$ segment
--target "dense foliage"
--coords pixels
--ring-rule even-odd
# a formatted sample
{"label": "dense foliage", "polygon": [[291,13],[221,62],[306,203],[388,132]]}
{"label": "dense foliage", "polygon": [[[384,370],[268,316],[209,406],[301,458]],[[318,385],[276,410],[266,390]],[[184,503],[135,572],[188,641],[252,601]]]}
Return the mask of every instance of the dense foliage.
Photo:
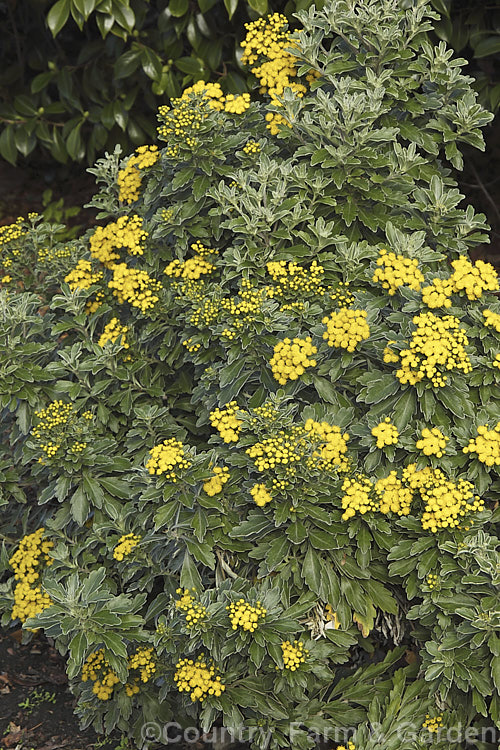
{"label": "dense foliage", "polygon": [[32,217],[0,230],[3,291],[0,297],[2,571],[0,598],[4,624],[22,621],[26,634],[41,628],[68,658],[67,669],[82,721],[107,731],[116,726],[142,740],[148,722],[211,726],[218,721],[258,747],[308,748],[319,734],[351,750],[417,750],[433,739],[438,749],[464,748],[465,736],[490,749],[492,727],[500,721],[500,647],[498,546],[500,438],[500,285],[491,265],[468,260],[468,250],[486,239],[485,217],[464,206],[447,162],[460,169],[462,143],[483,148],[481,129],[489,120],[451,51],[428,41],[435,15],[424,0],[402,4],[397,0],[331,0],[323,9],[297,14],[301,31],[291,37],[284,18],[276,15],[249,24],[243,60],[259,81],[266,103],[224,93],[218,84],[197,83],[159,112],[159,146],[145,146],[123,160],[117,150],[93,169],[101,189],[93,200],[103,225],[62,246],[57,230]]}
{"label": "dense foliage", "polygon": [[[283,12],[293,24],[293,11],[310,8],[311,0],[201,0],[193,3],[186,0],[25,0],[0,0],[0,24],[3,32],[0,50],[0,156],[14,164],[18,157],[49,155],[58,162],[86,161],[90,164],[107,149],[119,142],[126,152],[154,138],[154,115],[159,105],[169,98],[179,96],[184,87],[195,81],[216,76],[226,91],[234,94],[252,90],[255,80],[241,64],[241,41],[244,22],[273,11]],[[493,2],[485,6],[465,0],[432,0],[432,4],[444,17],[435,26],[435,33],[458,52],[473,60],[481,104],[495,111],[500,101],[500,85],[493,55],[499,50],[498,11]],[[477,61],[485,57],[493,62],[479,72]]]}

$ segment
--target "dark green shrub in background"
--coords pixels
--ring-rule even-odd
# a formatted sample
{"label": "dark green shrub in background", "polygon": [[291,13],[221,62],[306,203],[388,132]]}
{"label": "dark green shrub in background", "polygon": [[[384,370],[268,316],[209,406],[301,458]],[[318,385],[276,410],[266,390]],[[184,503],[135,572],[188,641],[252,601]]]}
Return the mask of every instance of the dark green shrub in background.
{"label": "dark green shrub in background", "polygon": [[[14,164],[20,155],[47,153],[59,162],[86,161],[91,164],[99,154],[119,143],[127,150],[150,141],[154,136],[154,114],[159,106],[194,81],[218,78],[226,92],[239,93],[251,89],[251,77],[239,63],[244,23],[270,11],[281,11],[291,19],[293,11],[309,8],[312,0],[196,0],[56,0],[4,0],[0,5],[1,42],[0,47],[0,156]],[[462,55],[479,58],[494,54],[500,49],[494,6],[481,11],[482,4],[460,0],[433,0],[433,5],[444,17],[436,28],[436,34]],[[495,75],[480,70],[477,83],[483,105],[495,111],[500,100],[500,84],[495,85]]]}

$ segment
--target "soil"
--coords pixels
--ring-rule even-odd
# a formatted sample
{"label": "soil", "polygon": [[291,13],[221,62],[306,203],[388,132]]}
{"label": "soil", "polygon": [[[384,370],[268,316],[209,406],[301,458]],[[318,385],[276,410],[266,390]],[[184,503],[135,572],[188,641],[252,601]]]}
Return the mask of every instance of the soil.
{"label": "soil", "polygon": [[43,636],[36,636],[30,644],[21,645],[21,630],[0,632],[0,748],[8,750],[57,750],[64,747],[73,750],[113,750],[119,743],[120,737],[110,736],[104,744],[93,730],[79,731],[73,711],[75,701],[68,688],[64,660]]}

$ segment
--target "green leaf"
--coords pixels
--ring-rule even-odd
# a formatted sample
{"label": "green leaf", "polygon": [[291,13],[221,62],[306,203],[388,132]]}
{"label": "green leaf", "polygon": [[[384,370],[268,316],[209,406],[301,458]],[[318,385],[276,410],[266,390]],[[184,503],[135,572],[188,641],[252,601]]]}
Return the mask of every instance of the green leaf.
{"label": "green leaf", "polygon": [[389,373],[385,374],[377,372],[368,372],[359,377],[357,382],[365,386],[358,395],[358,399],[368,404],[377,403],[394,394],[400,389],[401,385],[395,375]]}
{"label": "green leaf", "polygon": [[0,136],[0,154],[5,160],[14,165],[16,164],[17,155],[17,151],[15,143],[14,125],[8,125],[3,130]]}
{"label": "green leaf", "polygon": [[493,656],[491,660],[491,670],[492,678],[497,691],[500,695],[500,656]]}
{"label": "green leaf", "polygon": [[82,485],[80,484],[74,493],[71,499],[71,510],[73,517],[77,523],[81,526],[84,524],[87,519],[89,512],[89,502],[85,493]]}
{"label": "green leaf", "polygon": [[190,554],[186,549],[180,575],[180,584],[181,588],[194,589],[200,593],[202,586],[201,578],[196,565]]}
{"label": "green leaf", "polygon": [[321,589],[321,571],[323,563],[322,563],[321,559],[313,549],[312,547],[308,547],[302,566],[301,575],[307,586],[318,595],[320,595]]}
{"label": "green leaf", "polygon": [[188,11],[189,5],[189,0],[170,0],[169,6],[169,10],[171,14],[175,17],[180,17],[184,15]]}
{"label": "green leaf", "polygon": [[75,125],[66,141],[66,148],[70,157],[74,160],[77,161],[83,158],[85,151],[82,139],[80,133],[84,120],[82,120]]}
{"label": "green leaf", "polygon": [[130,77],[138,67],[141,62],[141,50],[137,48],[134,48],[124,53],[115,61],[113,70],[114,72],[114,78],[120,79]]}
{"label": "green leaf", "polygon": [[147,76],[153,80],[160,80],[162,73],[162,63],[160,58],[155,51],[148,47],[143,47],[141,55],[141,59],[142,67]]}
{"label": "green leaf", "polygon": [[127,656],[127,649],[125,644],[121,637],[117,633],[113,633],[108,631],[100,633],[100,637],[105,647],[110,651],[116,656],[126,658]]}
{"label": "green leaf", "polygon": [[124,0],[114,0],[111,14],[119,25],[128,32],[132,32],[135,24],[135,14],[128,4],[125,3]]}
{"label": "green leaf", "polygon": [[191,555],[198,561],[212,570],[215,570],[215,556],[209,545],[206,543],[202,543],[192,540],[186,540],[187,547]]}
{"label": "green leaf", "polygon": [[103,491],[98,482],[93,478],[87,475],[84,475],[83,480],[83,486],[88,498],[92,503],[94,505],[99,508],[102,508],[105,499]]}
{"label": "green leaf", "polygon": [[174,65],[182,72],[188,74],[195,78],[202,78],[204,74],[204,67],[203,63],[200,59],[186,56],[176,59]]}
{"label": "green leaf", "polygon": [[490,36],[480,39],[477,44],[473,45],[474,55],[475,58],[481,58],[498,54],[500,51],[500,34],[495,36]]}
{"label": "green leaf", "polygon": [[254,10],[261,16],[265,15],[268,11],[268,0],[249,0],[248,5]]}
{"label": "green leaf", "polygon": [[446,17],[449,18],[450,12],[449,6],[450,4],[449,0],[430,0],[433,7],[437,12]]}
{"label": "green leaf", "polygon": [[47,24],[53,36],[56,37],[59,32],[64,26],[68,19],[70,11],[70,0],[58,0],[51,8],[46,18]]}
{"label": "green leaf", "polygon": [[238,0],[224,0],[224,4],[228,14],[230,20],[233,16],[238,6]]}
{"label": "green leaf", "polygon": [[287,536],[293,544],[300,544],[306,539],[308,534],[307,530],[300,520],[296,520],[289,525],[286,531]]}

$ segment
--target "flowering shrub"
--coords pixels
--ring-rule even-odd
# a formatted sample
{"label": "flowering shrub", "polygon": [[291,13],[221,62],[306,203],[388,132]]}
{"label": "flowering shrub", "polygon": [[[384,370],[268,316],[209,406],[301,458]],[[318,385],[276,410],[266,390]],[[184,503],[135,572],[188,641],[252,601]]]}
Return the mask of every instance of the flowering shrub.
{"label": "flowering shrub", "polygon": [[[1,257],[13,258],[0,299],[3,427],[4,579],[0,593],[4,623],[27,617],[23,627],[44,630],[64,654],[81,721],[106,732],[117,726],[142,741],[145,722],[195,721],[207,731],[217,721],[262,748],[312,748],[315,732],[347,748],[421,748],[433,734],[443,750],[455,746],[439,734],[460,719],[477,731],[500,721],[500,645],[498,548],[500,436],[500,327],[499,280],[490,264],[469,261],[468,250],[486,238],[484,217],[465,207],[445,162],[461,167],[460,142],[482,147],[481,127],[490,121],[444,44],[432,48],[426,36],[433,14],[424,1],[403,7],[399,0],[330,0],[323,10],[298,14],[303,30],[292,37],[280,15],[250,25],[244,51],[270,103],[224,97],[216,84],[198,83],[159,112],[159,138],[167,144],[121,161],[115,153],[93,170],[103,187],[94,200],[104,224],[79,240],[80,256],[57,261],[60,290],[52,279],[40,288],[21,286],[23,253],[44,226],[22,222],[5,231]],[[28,589],[36,585],[35,606],[21,607],[15,592],[24,557]],[[410,723],[417,732],[401,738],[400,729]]]}

